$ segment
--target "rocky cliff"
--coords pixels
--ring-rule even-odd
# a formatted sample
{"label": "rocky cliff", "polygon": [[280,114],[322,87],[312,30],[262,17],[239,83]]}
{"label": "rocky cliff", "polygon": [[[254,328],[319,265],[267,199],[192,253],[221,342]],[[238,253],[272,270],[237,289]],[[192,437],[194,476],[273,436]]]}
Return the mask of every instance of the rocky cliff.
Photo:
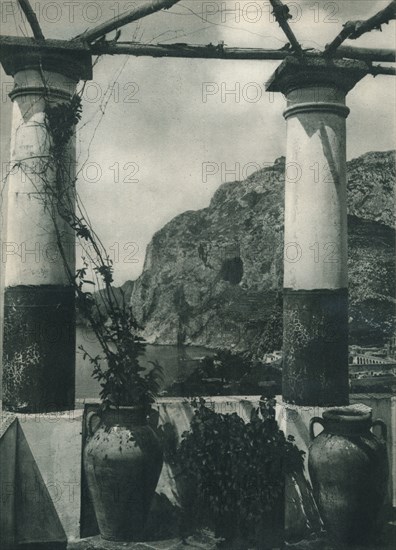
{"label": "rocky cliff", "polygon": [[[134,281],[127,281],[119,287],[113,287],[116,300],[122,305],[123,299],[127,305],[130,301],[134,285]],[[101,315],[106,315],[105,300],[101,297],[105,294],[105,290],[101,288],[101,290],[93,292],[93,296],[95,300],[99,311]],[[89,322],[77,308],[76,323],[79,326],[89,326]]]}
{"label": "rocky cliff", "polygon": [[[271,166],[256,172],[244,181],[224,184],[216,191],[208,208],[182,213],[155,234],[147,249],[143,273],[135,283],[131,299],[137,320],[145,327],[145,337],[152,342],[166,344],[181,343],[264,351],[281,345],[281,299],[282,277],[284,177],[285,162],[283,156]],[[395,240],[394,215],[395,151],[366,154],[348,163],[349,255],[350,295],[350,342],[383,342],[391,333],[395,307]]]}

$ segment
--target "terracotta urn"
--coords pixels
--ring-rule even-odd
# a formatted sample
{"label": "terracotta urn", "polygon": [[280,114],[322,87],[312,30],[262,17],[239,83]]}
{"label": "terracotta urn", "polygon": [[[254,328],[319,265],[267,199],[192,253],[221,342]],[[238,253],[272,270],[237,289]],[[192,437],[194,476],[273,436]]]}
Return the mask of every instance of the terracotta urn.
{"label": "terracotta urn", "polygon": [[[332,538],[346,543],[357,543],[366,542],[378,534],[381,513],[386,499],[388,474],[388,463],[386,447],[386,426],[382,420],[372,421],[371,411],[369,412],[350,407],[345,407],[325,411],[322,418],[315,417],[310,420],[310,437],[312,442],[309,449],[308,467],[315,499],[327,531]],[[314,434],[314,426],[317,422],[323,426],[323,430],[316,438]],[[378,425],[381,430],[380,438],[373,434],[370,429]]]}
{"label": "terracotta urn", "polygon": [[84,450],[83,461],[88,486],[100,532],[103,539],[115,541],[137,541],[142,540],[145,524],[161,471],[163,462],[163,452],[158,438],[147,422],[147,414],[143,408],[133,407],[120,407],[109,409],[101,413],[92,412],[87,415],[89,438]]}

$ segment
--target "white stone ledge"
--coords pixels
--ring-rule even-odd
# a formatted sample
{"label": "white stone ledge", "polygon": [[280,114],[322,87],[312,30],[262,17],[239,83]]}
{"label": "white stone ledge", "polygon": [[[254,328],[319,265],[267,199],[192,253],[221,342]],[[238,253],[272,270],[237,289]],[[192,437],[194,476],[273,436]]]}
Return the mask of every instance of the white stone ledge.
{"label": "white stone ledge", "polygon": [[[65,533],[69,541],[78,540],[80,534],[81,492],[81,464],[84,406],[99,404],[98,399],[84,399],[77,402],[78,409],[67,411],[31,414],[14,414],[3,412],[0,416],[0,425],[7,426],[16,418],[30,449],[31,454],[49,492]],[[395,486],[396,472],[396,396],[375,394],[356,394],[351,396],[351,401],[355,404],[360,403],[373,409],[373,419],[383,418],[388,427],[388,446],[391,470],[391,492],[394,506],[396,502]],[[308,450],[307,427],[312,416],[321,416],[323,408],[316,407],[298,407],[282,403],[282,399],[278,396],[277,400],[276,415],[280,426],[287,435],[296,435],[296,444],[304,450]],[[156,407],[159,412],[159,424],[169,422],[175,427],[178,437],[188,428],[193,412],[190,399],[182,397],[164,397],[157,400]],[[245,421],[249,419],[251,410],[259,404],[260,396],[207,396],[205,401],[219,412],[237,412]],[[171,467],[165,463],[156,493],[175,499]]]}

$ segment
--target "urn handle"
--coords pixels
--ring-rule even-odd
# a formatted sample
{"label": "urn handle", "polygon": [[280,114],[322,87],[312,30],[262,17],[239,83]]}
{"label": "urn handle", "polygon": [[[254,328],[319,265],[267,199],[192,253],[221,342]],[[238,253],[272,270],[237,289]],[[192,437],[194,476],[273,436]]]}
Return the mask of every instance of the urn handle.
{"label": "urn handle", "polygon": [[381,436],[386,442],[387,436],[387,427],[384,421],[380,419],[376,420],[372,423],[372,428],[376,426],[380,426],[381,430]]}
{"label": "urn handle", "polygon": [[95,411],[89,411],[86,418],[86,423],[88,434],[91,438],[99,427],[99,423],[97,424],[95,428],[93,428],[92,422],[95,417],[97,417],[100,422],[101,418],[101,417],[99,413]]}
{"label": "urn handle", "polygon": [[309,428],[309,436],[311,441],[313,441],[315,438],[314,430],[314,426],[317,422],[318,423],[324,428],[324,425],[323,420],[321,417],[314,417],[310,419]]}

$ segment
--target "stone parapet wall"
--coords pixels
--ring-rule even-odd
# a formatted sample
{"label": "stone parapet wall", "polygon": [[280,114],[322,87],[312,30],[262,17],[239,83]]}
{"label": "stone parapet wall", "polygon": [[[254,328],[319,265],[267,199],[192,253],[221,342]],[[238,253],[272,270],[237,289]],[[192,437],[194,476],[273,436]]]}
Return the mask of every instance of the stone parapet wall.
{"label": "stone parapet wall", "polygon": [[[90,510],[90,503],[83,491],[82,456],[85,411],[96,407],[94,402],[77,403],[80,408],[73,411],[55,413],[19,414],[13,417],[3,415],[5,429],[0,437],[0,454],[1,498],[0,533],[6,533],[5,517],[9,517],[10,525],[18,525],[17,534],[19,540],[27,542],[34,537],[36,542],[51,540],[54,547],[64,544],[64,540],[73,541],[80,540],[80,526],[84,536],[96,534]],[[396,474],[396,439],[393,435],[396,431],[396,397],[388,395],[357,395],[351,397],[351,401],[373,407],[373,419],[382,418],[388,426],[388,446],[391,470],[390,495],[396,506],[395,484]],[[159,399],[152,420],[161,429],[179,440],[183,432],[188,430],[193,413],[193,406],[184,398]],[[179,495],[170,464],[165,463],[161,474],[149,523],[156,531],[158,518],[170,518],[173,511],[180,507]],[[290,405],[286,408],[279,398],[276,410],[277,419],[281,428],[288,434],[294,433],[298,426],[296,444],[305,451],[308,445],[306,422],[312,416],[320,416],[321,410],[309,408],[302,416],[295,412],[290,416]],[[235,412],[247,421],[253,407],[258,407],[259,397],[209,397],[206,402],[218,412],[227,413]],[[309,502],[303,513],[312,513]],[[15,506],[15,497],[19,504]],[[293,513],[298,512],[298,505]]]}

